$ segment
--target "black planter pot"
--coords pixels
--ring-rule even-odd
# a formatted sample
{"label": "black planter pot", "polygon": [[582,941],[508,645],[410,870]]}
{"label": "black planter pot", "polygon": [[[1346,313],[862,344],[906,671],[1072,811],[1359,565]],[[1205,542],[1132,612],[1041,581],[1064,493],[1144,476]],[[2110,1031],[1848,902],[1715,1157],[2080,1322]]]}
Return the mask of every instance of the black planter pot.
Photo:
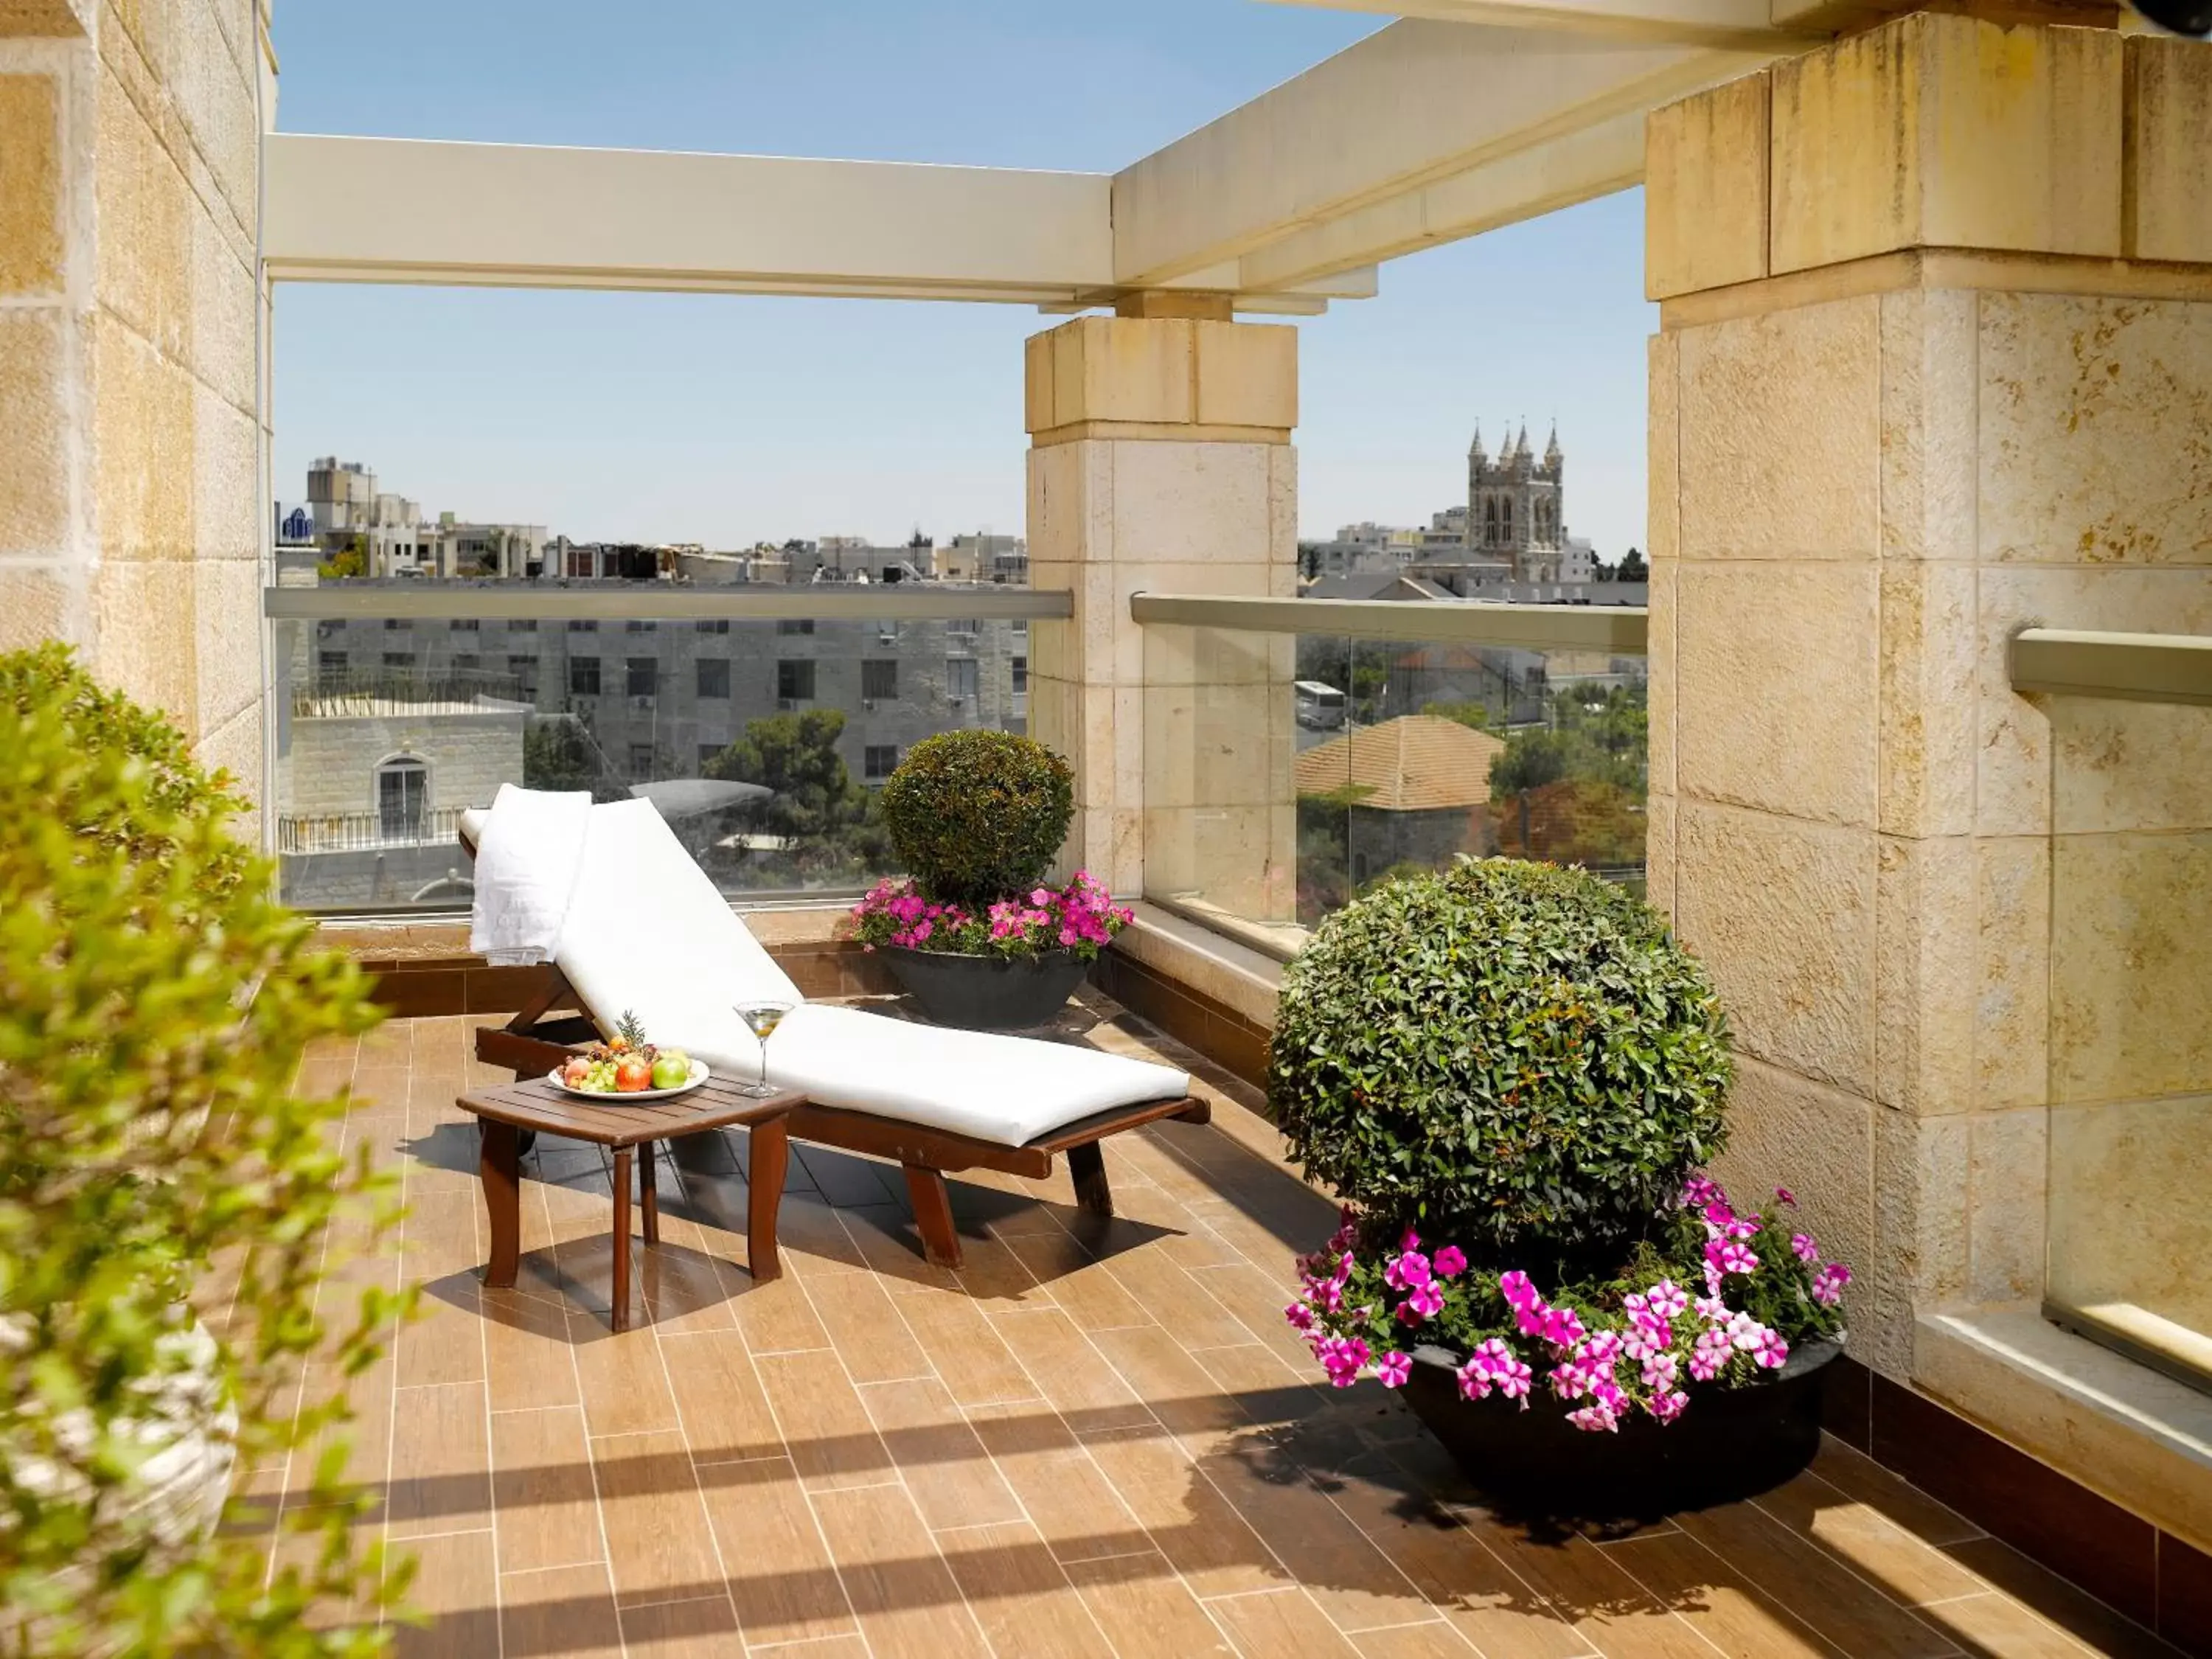
{"label": "black planter pot", "polygon": [[1770,1382],[1734,1389],[1691,1387],[1689,1406],[1671,1425],[1639,1413],[1613,1432],[1584,1431],[1565,1420],[1569,1407],[1539,1383],[1525,1411],[1498,1394],[1477,1401],[1461,1397],[1455,1371],[1462,1358],[1436,1347],[1418,1348],[1404,1392],[1408,1406],[1438,1437],[1476,1487],[1519,1514],[1587,1519],[1649,1518],[1745,1498],[1782,1484],[1805,1468],[1819,1449],[1822,1369],[1842,1352],[1840,1343],[1820,1341],[1801,1345]]}
{"label": "black planter pot", "polygon": [[1088,964],[1069,950],[1024,959],[968,956],[886,945],[878,951],[931,1023],[963,1029],[986,1030],[1021,1030],[1043,1025],[1053,1018],[1085,975]]}

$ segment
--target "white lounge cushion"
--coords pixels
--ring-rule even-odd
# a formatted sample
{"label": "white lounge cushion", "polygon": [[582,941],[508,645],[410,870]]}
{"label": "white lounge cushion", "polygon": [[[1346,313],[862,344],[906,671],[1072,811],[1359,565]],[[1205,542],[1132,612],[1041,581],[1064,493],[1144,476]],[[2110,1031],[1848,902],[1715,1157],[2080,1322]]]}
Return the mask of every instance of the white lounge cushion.
{"label": "white lounge cushion", "polygon": [[647,802],[636,800],[594,805],[574,900],[556,955],[559,968],[604,1028],[634,1011],[654,1042],[682,1048],[728,1076],[757,1076],[762,1049],[733,1007],[739,1000],[781,1000],[796,1005],[767,1045],[769,1079],[805,1091],[811,1100],[1018,1146],[1107,1109],[1188,1095],[1188,1074],[1170,1067],[1063,1043],[930,1026],[834,1005],[808,1004]]}

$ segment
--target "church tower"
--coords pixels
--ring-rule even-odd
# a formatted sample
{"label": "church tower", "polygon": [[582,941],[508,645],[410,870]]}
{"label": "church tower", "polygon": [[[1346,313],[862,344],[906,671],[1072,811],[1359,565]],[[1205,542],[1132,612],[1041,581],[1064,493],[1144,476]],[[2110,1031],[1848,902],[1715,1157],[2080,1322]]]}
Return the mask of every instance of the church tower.
{"label": "church tower", "polygon": [[1510,426],[1494,460],[1486,456],[1478,425],[1469,453],[1468,544],[1471,557],[1509,562],[1516,580],[1532,582],[1558,581],[1565,537],[1563,504],[1564,457],[1554,426],[1540,461],[1532,453],[1524,422],[1516,436]]}

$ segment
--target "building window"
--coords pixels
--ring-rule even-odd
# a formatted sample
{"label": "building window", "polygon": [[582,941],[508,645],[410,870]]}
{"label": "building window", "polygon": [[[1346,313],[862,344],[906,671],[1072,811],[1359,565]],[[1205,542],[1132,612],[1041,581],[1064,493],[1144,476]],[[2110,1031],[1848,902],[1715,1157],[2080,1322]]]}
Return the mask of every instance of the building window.
{"label": "building window", "polygon": [[386,618],[382,626],[388,631],[406,629],[410,625],[409,620],[400,618]]}
{"label": "building window", "polygon": [[654,765],[654,748],[650,743],[634,743],[629,747],[629,775],[633,781],[651,781]]}
{"label": "building window", "polygon": [[453,618],[449,621],[449,631],[462,632],[476,632],[480,630],[480,620],[474,618]]}
{"label": "building window", "polygon": [[724,752],[725,745],[709,743],[702,743],[697,747],[697,769],[703,774],[708,766]]}
{"label": "building window", "polygon": [[956,658],[948,659],[947,696],[957,699],[972,699],[976,696],[978,687],[978,661],[972,658]]}
{"label": "building window", "polygon": [[319,653],[318,665],[320,675],[326,678],[343,678],[349,672],[349,653],[342,650],[325,650]]}
{"label": "building window", "polygon": [[633,634],[653,631],[656,627],[655,621],[649,619],[632,618],[626,623],[626,631]]}
{"label": "building window", "polygon": [[897,697],[897,662],[894,659],[865,659],[862,664],[862,697],[867,701],[889,701]]}
{"label": "building window", "polygon": [[1495,497],[1486,497],[1484,503],[1484,537],[1486,543],[1494,544],[1498,541],[1498,503]]}
{"label": "building window", "polygon": [[598,623],[597,619],[572,620],[568,623],[568,630],[572,633],[585,632],[597,632]]}
{"label": "building window", "polygon": [[1501,501],[1500,525],[1504,538],[1510,543],[1514,538],[1514,516],[1512,499],[1509,496]]}
{"label": "building window", "polygon": [[427,769],[419,760],[396,760],[381,764],[375,775],[380,832],[389,841],[421,837],[427,799]]}
{"label": "building window", "polygon": [[945,626],[951,635],[974,637],[980,633],[981,627],[980,620],[973,618],[950,620]]}
{"label": "building window", "polygon": [[531,655],[516,654],[507,657],[507,672],[515,678],[520,695],[525,698],[534,700],[538,692],[539,666],[538,659]]}
{"label": "building window", "polygon": [[538,622],[534,619],[514,619],[507,623],[510,631],[519,633],[536,633],[538,629]]}
{"label": "building window", "polygon": [[811,702],[816,695],[816,665],[812,661],[785,659],[777,662],[777,694],[779,700],[788,702]]}
{"label": "building window", "polygon": [[658,659],[654,657],[630,657],[626,659],[626,680],[628,695],[634,697],[652,697],[657,692]]}
{"label": "building window", "polygon": [[387,670],[412,671],[416,660],[413,652],[386,652],[382,654],[382,666]]}
{"label": "building window", "polygon": [[889,778],[898,764],[899,752],[896,745],[866,745],[864,750],[864,778],[867,782],[880,782]]}
{"label": "building window", "polygon": [[1018,656],[1012,659],[1012,691],[1015,696],[1025,695],[1028,689],[1028,660],[1026,657]]}
{"label": "building window", "polygon": [[599,696],[600,690],[600,659],[596,657],[576,657],[569,660],[569,692],[574,696]]}
{"label": "building window", "polygon": [[479,672],[482,666],[482,657],[477,653],[459,653],[453,658],[453,665],[456,673],[469,673]]}
{"label": "building window", "polygon": [[778,620],[777,631],[779,635],[811,635],[815,631],[815,622],[810,619],[788,619]]}
{"label": "building window", "polygon": [[702,698],[726,699],[730,694],[730,664],[726,659],[701,659],[696,661],[696,695]]}
{"label": "building window", "polygon": [[703,619],[696,622],[694,625],[696,632],[703,634],[727,635],[729,631],[729,619],[726,618]]}

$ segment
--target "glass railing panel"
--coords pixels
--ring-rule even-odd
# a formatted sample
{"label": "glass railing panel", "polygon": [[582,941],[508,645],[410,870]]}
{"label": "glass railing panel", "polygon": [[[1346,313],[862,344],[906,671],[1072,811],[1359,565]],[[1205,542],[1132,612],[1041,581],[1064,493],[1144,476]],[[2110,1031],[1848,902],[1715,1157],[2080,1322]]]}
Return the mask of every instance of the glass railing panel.
{"label": "glass railing panel", "polygon": [[471,862],[456,839],[461,812],[489,804],[501,783],[653,799],[718,886],[733,896],[856,891],[894,867],[877,804],[880,786],[917,741],[964,726],[1024,730],[1028,635],[1019,620],[986,615],[956,618],[786,619],[324,617],[272,620],[274,760],[270,836],[286,902],[312,910],[465,909],[472,894]]}
{"label": "glass railing panel", "polygon": [[2050,699],[2052,746],[2051,938],[2046,1305],[2054,1318],[2212,1389],[2212,1209],[2204,1200],[2212,1150],[2212,708],[2062,696]]}
{"label": "glass railing panel", "polygon": [[1295,950],[1312,925],[1376,883],[1402,872],[1443,868],[1462,854],[1515,856],[1583,865],[1642,890],[1647,769],[1646,660],[1642,655],[1163,625],[1146,627],[1146,895],[1280,955]]}

